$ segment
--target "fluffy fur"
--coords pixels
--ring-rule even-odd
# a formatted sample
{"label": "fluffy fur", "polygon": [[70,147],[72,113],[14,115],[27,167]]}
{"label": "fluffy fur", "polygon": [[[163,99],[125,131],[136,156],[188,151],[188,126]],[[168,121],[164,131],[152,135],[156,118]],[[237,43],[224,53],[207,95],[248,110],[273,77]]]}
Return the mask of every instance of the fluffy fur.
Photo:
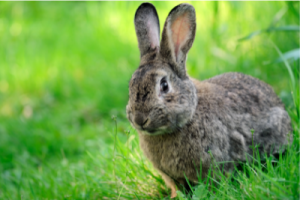
{"label": "fluffy fur", "polygon": [[[180,4],[173,9],[167,18],[162,35],[162,39],[159,47],[159,33],[159,21],[154,5],[144,2],[138,9],[135,16],[135,26],[141,54],[140,66],[132,76],[129,86],[129,101],[126,109],[128,119],[138,131],[140,139],[140,145],[144,153],[154,166],[161,174],[166,183],[172,190],[172,197],[176,197],[176,185],[186,185],[186,176],[191,183],[197,183],[200,166],[202,170],[201,174],[205,178],[210,167],[216,165],[220,162],[229,161],[223,166],[226,171],[232,170],[235,163],[245,161],[248,154],[252,155],[252,142],[257,146],[261,154],[274,154],[279,152],[293,139],[290,119],[282,103],[269,85],[255,78],[239,73],[226,73],[201,82],[191,78],[186,74],[185,60],[188,52],[191,47],[195,37],[196,23],[194,8],[188,4]],[[162,79],[168,83],[168,91],[164,92],[161,88]],[[250,130],[254,130],[253,137]]]}

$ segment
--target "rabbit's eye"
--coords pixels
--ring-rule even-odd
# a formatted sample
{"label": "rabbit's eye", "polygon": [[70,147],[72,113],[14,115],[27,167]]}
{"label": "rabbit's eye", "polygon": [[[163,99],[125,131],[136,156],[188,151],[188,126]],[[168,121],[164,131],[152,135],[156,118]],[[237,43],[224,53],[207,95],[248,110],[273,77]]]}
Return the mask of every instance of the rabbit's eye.
{"label": "rabbit's eye", "polygon": [[166,78],[164,78],[161,80],[160,87],[161,91],[166,93],[166,91],[167,93],[169,89],[168,84],[166,80]]}

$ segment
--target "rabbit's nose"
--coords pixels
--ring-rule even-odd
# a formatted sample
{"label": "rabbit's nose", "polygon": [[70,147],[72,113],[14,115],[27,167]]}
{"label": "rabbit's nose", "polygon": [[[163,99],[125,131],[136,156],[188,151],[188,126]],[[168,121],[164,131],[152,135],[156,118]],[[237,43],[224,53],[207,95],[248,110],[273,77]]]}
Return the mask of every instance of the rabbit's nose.
{"label": "rabbit's nose", "polygon": [[134,118],[135,123],[138,125],[142,127],[148,120],[145,116],[146,115],[141,114],[143,113],[138,112],[138,114],[137,112]]}

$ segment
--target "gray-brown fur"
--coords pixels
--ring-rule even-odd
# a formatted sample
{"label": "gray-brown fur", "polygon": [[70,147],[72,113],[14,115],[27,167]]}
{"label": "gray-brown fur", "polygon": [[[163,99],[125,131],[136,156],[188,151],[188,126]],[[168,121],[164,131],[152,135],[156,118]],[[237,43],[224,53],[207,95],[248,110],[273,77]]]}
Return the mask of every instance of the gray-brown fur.
{"label": "gray-brown fur", "polygon": [[[141,148],[146,156],[160,172],[168,185],[172,190],[172,196],[176,195],[175,191],[175,182],[185,184],[185,175],[192,183],[197,183],[199,171],[201,162],[203,178],[207,175],[210,166],[216,166],[218,162],[229,161],[224,167],[228,171],[232,170],[235,163],[246,160],[247,155],[252,155],[252,142],[257,145],[260,153],[274,154],[280,151],[293,139],[290,119],[283,105],[270,86],[255,78],[239,73],[226,73],[201,82],[189,77],[185,70],[185,63],[186,55],[195,37],[195,15],[193,7],[187,4],[180,4],[171,11],[164,27],[160,50],[154,51],[150,49],[141,59],[140,66],[132,76],[129,86],[129,101],[126,109],[128,118],[134,127],[138,130]],[[173,27],[172,20],[181,19],[180,13],[188,13],[189,32],[188,37],[181,41],[177,40],[180,53],[175,54],[172,42],[167,34],[168,22]],[[167,81],[169,90],[162,92],[162,80]],[[149,4],[141,4],[145,7],[155,8]],[[251,132],[252,128],[254,132],[253,137]],[[145,16],[140,18],[148,19]],[[178,31],[188,31],[179,29]]]}

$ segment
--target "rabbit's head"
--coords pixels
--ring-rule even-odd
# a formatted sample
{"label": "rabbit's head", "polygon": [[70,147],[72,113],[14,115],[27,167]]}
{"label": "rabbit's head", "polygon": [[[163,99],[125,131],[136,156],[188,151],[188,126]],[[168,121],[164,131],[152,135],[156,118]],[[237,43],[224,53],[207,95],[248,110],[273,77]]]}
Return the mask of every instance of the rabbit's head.
{"label": "rabbit's head", "polygon": [[134,127],[144,134],[156,135],[161,134],[170,133],[182,127],[190,121],[194,115],[197,103],[197,99],[196,90],[194,85],[187,75],[185,66],[187,54],[193,43],[195,36],[196,25],[194,8],[188,4],[181,4],[172,9],[167,18],[165,23],[161,43],[160,40],[160,32],[158,15],[154,6],[149,3],[143,3],[137,10],[135,16],[135,27],[138,40],[141,61],[139,67],[132,76],[129,85],[129,101],[126,109],[128,118]]}

